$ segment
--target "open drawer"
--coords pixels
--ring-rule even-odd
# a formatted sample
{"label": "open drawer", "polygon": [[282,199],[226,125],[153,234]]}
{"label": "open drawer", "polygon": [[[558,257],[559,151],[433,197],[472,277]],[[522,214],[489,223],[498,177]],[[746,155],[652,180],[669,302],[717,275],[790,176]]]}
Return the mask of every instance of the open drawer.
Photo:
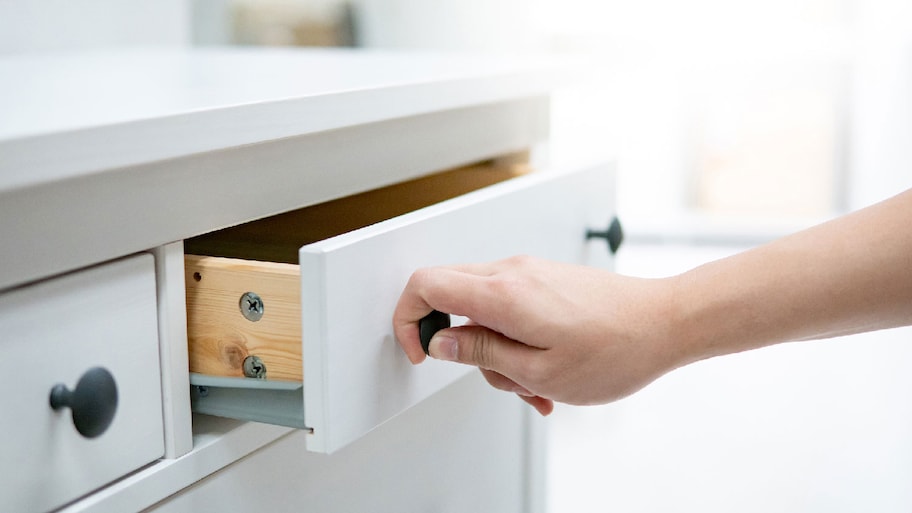
{"label": "open drawer", "polygon": [[571,172],[520,172],[515,168],[488,164],[455,170],[212,233],[185,242],[188,321],[193,408],[198,412],[286,425],[309,430],[308,449],[332,453],[471,371],[469,367],[434,360],[412,367],[394,339],[391,320],[396,301],[413,271],[426,266],[495,260],[522,253],[566,262],[611,265],[604,241],[587,241],[588,230],[603,230],[613,216],[614,184],[610,165]]}

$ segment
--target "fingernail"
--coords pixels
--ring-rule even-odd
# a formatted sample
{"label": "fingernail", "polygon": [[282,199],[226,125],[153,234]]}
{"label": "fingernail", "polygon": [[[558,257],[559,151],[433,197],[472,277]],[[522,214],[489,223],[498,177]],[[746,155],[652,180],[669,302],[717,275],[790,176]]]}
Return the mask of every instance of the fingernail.
{"label": "fingernail", "polygon": [[450,361],[457,361],[457,342],[454,337],[444,334],[435,334],[432,338],[429,344],[429,350],[430,356],[436,359]]}

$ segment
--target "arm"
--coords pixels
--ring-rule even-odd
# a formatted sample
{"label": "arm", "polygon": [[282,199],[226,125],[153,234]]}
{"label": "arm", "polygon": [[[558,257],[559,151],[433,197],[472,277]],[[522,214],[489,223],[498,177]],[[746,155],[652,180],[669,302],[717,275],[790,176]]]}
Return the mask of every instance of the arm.
{"label": "arm", "polygon": [[[846,216],[732,257],[699,267],[679,277],[679,297],[693,301],[693,309],[681,303],[678,308],[687,323],[689,352],[697,359],[789,341],[817,339],[912,324],[912,190],[896,197]],[[709,326],[699,329],[700,322],[710,322]]]}
{"label": "arm", "polygon": [[912,190],[841,218],[674,277],[651,280],[623,276],[601,270],[520,257],[492,263],[417,270],[406,287],[394,315],[394,332],[413,364],[425,359],[418,340],[417,321],[432,309],[470,317],[473,325],[438,331],[430,345],[431,356],[478,366],[493,387],[515,392],[545,415],[552,409],[554,400],[575,404],[607,403],[633,393],[668,371],[699,360],[783,342],[821,338],[912,324]]}

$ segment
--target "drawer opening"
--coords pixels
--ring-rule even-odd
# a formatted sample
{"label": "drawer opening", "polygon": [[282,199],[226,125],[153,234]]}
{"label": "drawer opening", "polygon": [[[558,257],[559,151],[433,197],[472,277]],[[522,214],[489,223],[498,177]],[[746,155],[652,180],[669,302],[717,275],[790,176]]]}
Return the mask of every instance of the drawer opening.
{"label": "drawer opening", "polygon": [[298,249],[302,246],[326,239],[396,217],[530,172],[527,164],[507,163],[498,159],[444,171],[427,176],[261,219],[188,239],[184,242],[186,254],[228,257],[251,260],[297,264]]}
{"label": "drawer opening", "polygon": [[299,247],[373,224],[528,173],[529,166],[501,159],[459,168],[262,219],[185,240],[185,272],[190,370],[194,375],[230,378],[251,378],[251,359],[255,357],[265,369],[264,380],[303,383],[303,361],[301,331],[301,276],[297,262]]}

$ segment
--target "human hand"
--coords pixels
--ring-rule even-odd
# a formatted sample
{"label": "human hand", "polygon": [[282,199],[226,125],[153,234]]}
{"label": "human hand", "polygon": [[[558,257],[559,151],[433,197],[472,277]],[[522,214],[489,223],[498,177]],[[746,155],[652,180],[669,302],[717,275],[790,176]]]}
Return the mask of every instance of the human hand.
{"label": "human hand", "polygon": [[429,345],[431,357],[477,366],[493,387],[518,394],[545,416],[553,410],[553,400],[577,405],[606,403],[627,396],[684,362],[685,356],[674,346],[670,320],[672,288],[667,281],[626,277],[603,270],[524,257],[515,257],[497,262],[421,269],[412,275],[398,303],[393,320],[396,337],[412,363],[417,364],[425,359],[418,333],[418,321],[434,309],[470,318],[469,324],[436,332]]}

